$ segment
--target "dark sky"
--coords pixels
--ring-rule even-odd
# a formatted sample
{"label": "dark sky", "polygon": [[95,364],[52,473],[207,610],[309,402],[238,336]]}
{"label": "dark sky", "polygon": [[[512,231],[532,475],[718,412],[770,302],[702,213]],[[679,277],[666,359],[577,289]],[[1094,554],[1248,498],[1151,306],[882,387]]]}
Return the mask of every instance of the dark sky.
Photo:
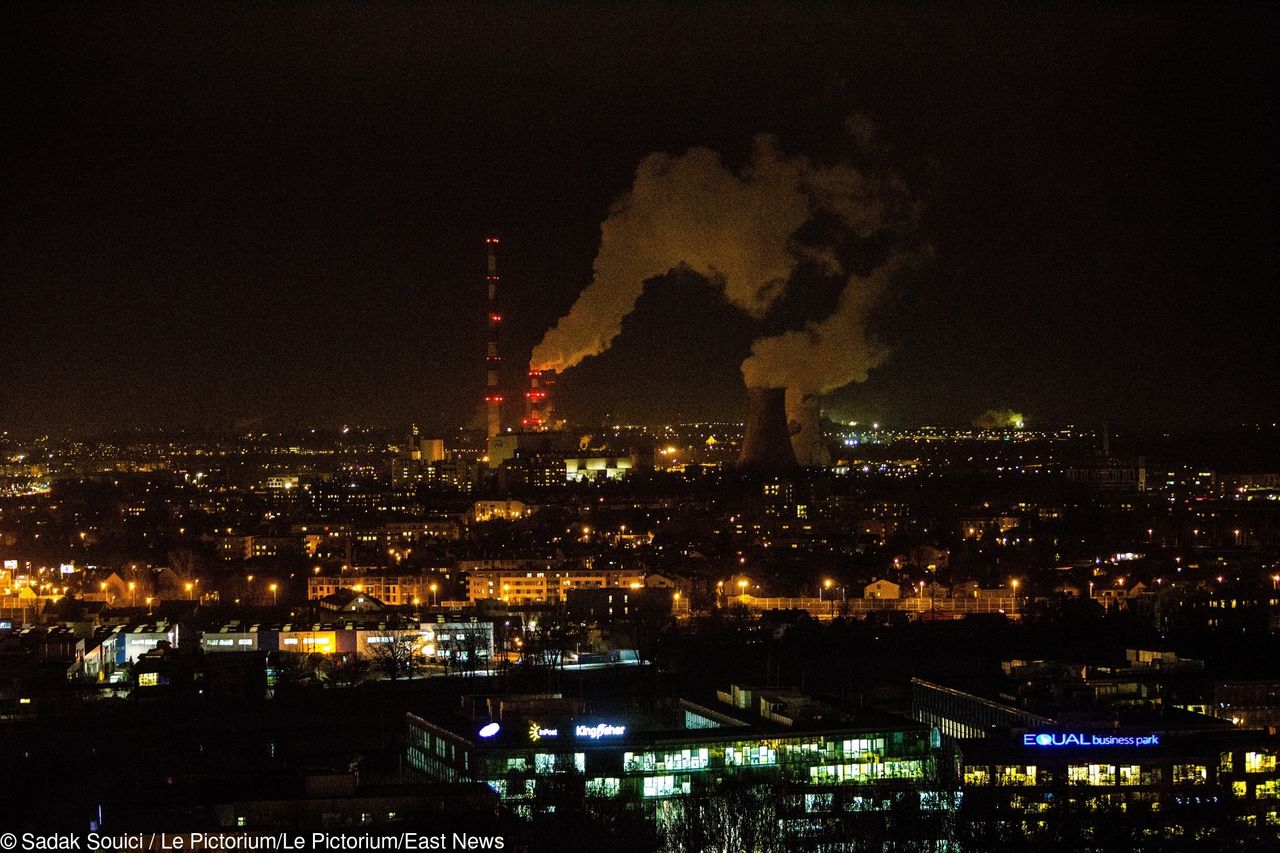
{"label": "dark sky", "polygon": [[[855,111],[874,119],[897,167],[925,209],[918,235],[937,251],[931,264],[888,296],[876,325],[895,353],[867,382],[832,396],[833,414],[897,423],[966,423],[986,409],[1011,406],[1041,424],[1100,422],[1146,427],[1277,418],[1276,15],[1267,5],[1038,4],[1028,9],[738,5],[663,6],[649,4],[551,7],[338,5],[57,7],[8,5],[0,15],[3,229],[0,247],[0,428],[99,431],[124,427],[436,422],[472,420],[481,391],[484,233],[504,237],[509,374],[520,374],[531,347],[588,280],[601,220],[645,153],[708,146],[741,163],[753,133],[775,132],[789,152],[822,152]],[[582,420],[741,417],[739,363],[753,334],[745,320],[704,291],[656,283],[612,350],[561,378],[561,413]]]}

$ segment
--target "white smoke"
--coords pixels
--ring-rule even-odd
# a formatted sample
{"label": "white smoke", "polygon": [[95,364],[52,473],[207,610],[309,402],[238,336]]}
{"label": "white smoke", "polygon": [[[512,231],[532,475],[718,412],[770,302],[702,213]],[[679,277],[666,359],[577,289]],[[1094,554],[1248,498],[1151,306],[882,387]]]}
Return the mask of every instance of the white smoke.
{"label": "white smoke", "polygon": [[531,368],[560,372],[607,349],[620,332],[623,319],[633,310],[647,280],[686,267],[722,288],[726,299],[756,319],[763,317],[783,291],[801,259],[815,260],[832,273],[840,270],[831,247],[802,245],[794,235],[819,210],[834,216],[851,232],[866,238],[901,219],[901,187],[893,182],[870,177],[845,164],[817,167],[804,157],[785,157],[773,136],[760,135],[754,141],[751,165],[740,175],[727,170],[716,152],[696,147],[682,155],[650,154],[639,164],[632,189],[615,203],[601,229],[601,242],[594,264],[593,279],[569,311],[533,350]]}
{"label": "white smoke", "polygon": [[889,349],[875,338],[869,329],[869,315],[887,284],[918,256],[898,251],[865,277],[851,275],[833,311],[826,319],[807,323],[804,328],[758,339],[752,344],[752,353],[742,364],[743,377],[749,387],[788,387],[808,395],[822,395],[854,382],[865,381],[870,370],[880,365],[889,354]]}

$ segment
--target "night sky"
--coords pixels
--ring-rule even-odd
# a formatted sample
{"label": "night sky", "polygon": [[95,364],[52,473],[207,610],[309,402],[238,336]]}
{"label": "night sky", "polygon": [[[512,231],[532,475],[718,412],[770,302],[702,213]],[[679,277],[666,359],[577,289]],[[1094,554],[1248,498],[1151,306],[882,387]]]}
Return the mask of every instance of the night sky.
{"label": "night sky", "polygon": [[[124,428],[478,423],[484,343],[483,236],[503,237],[509,397],[514,397],[531,348],[589,280],[601,222],[646,153],[708,146],[740,165],[755,133],[776,133],[787,152],[821,155],[852,113],[868,116],[923,212],[916,237],[934,248],[934,260],[887,295],[875,325],[894,353],[868,380],[828,399],[833,415],[899,424],[966,424],[986,409],[1014,407],[1037,425],[1109,423],[1148,429],[1276,419],[1280,309],[1276,256],[1276,12],[1264,4],[1195,6],[1080,4],[938,9],[750,5],[553,7],[270,4],[267,8],[8,6],[0,14],[3,229],[0,246],[0,429],[99,432]],[[579,421],[740,418],[745,407],[738,367],[755,332],[744,316],[675,276],[652,283],[613,349],[562,376],[559,413]]]}

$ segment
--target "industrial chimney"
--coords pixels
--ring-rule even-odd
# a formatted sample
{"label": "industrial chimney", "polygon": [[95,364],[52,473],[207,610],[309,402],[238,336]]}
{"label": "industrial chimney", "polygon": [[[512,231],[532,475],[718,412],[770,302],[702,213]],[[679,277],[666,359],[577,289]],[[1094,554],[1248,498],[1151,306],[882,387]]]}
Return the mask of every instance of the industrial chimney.
{"label": "industrial chimney", "polygon": [[486,237],[487,270],[486,274],[488,303],[488,336],[485,363],[485,386],[486,432],[489,439],[501,433],[501,406],[503,399],[500,390],[500,370],[501,362],[499,348],[502,317],[499,305],[499,291],[500,277],[498,273],[496,252],[499,241],[497,237]]}
{"label": "industrial chimney", "polygon": [[818,394],[795,389],[788,389],[786,393],[786,414],[791,442],[798,465],[806,467],[824,467],[830,465],[831,460],[830,453],[822,432],[821,419],[821,399]]}
{"label": "industrial chimney", "polygon": [[765,471],[781,471],[795,468],[797,463],[787,426],[784,388],[748,387],[748,409],[741,452],[738,461],[738,468]]}
{"label": "industrial chimney", "polygon": [[549,390],[555,383],[555,374],[550,371],[531,369],[529,373],[530,387],[525,393],[526,399],[526,413],[522,421],[522,429],[527,432],[538,432],[552,429],[552,405],[549,395]]}

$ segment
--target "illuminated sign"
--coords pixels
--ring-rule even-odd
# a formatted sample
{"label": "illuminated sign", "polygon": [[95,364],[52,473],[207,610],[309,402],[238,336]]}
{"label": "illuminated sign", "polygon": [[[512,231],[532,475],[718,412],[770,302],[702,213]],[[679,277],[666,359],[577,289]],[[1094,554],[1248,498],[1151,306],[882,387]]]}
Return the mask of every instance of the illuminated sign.
{"label": "illuminated sign", "polygon": [[530,722],[528,732],[530,741],[536,742],[544,738],[549,738],[558,737],[558,729],[541,726],[538,722]]}
{"label": "illuminated sign", "polygon": [[496,722],[491,722],[479,729],[478,734],[481,738],[490,738],[496,735],[500,730],[500,724]]}
{"label": "illuminated sign", "polygon": [[604,737],[612,737],[625,735],[626,726],[617,726],[606,724],[597,724],[592,726],[578,725],[574,728],[576,737],[586,737],[594,740]]}
{"label": "illuminated sign", "polygon": [[1143,747],[1160,745],[1160,736],[1156,734],[1138,735],[1119,735],[1080,733],[1029,733],[1022,736],[1024,746],[1045,747],[1107,747],[1136,746]]}
{"label": "illuminated sign", "polygon": [[15,559],[7,559],[3,561],[3,566],[5,570],[14,571],[18,568],[18,561]]}
{"label": "illuminated sign", "polygon": [[60,564],[60,573],[64,575],[74,574],[76,570],[73,564]]}

